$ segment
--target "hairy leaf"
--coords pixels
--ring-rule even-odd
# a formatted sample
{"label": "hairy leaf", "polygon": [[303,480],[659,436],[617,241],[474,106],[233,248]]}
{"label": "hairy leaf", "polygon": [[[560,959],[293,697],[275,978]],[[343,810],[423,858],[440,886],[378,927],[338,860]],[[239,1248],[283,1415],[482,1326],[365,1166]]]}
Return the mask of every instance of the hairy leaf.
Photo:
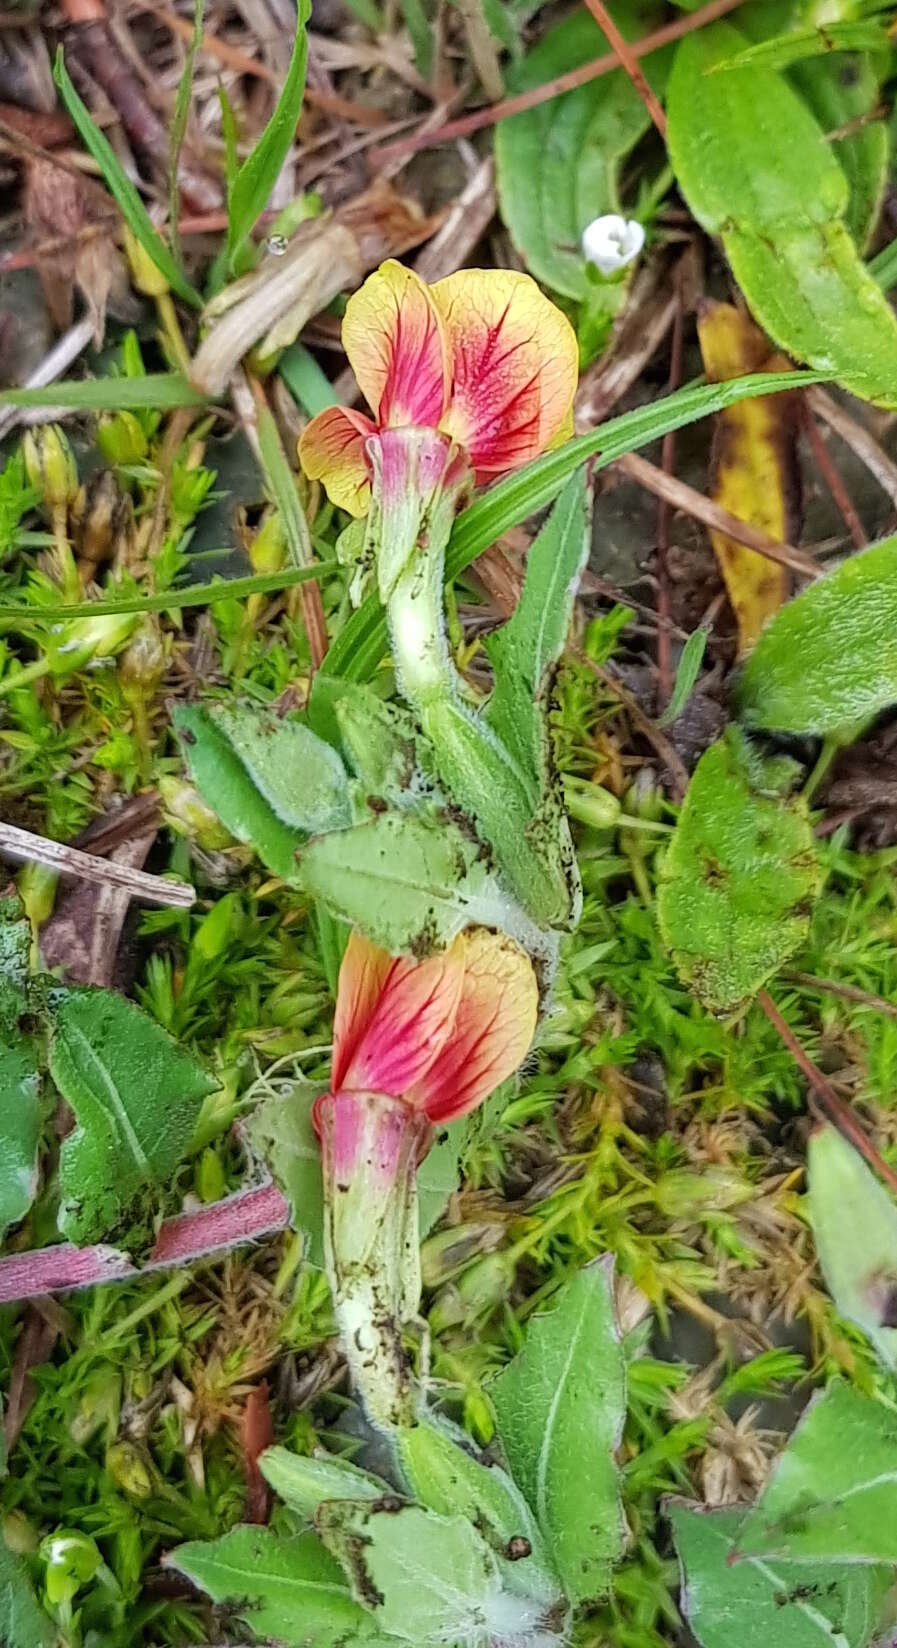
{"label": "hairy leaf", "polygon": [[886,1568],[827,1567],[822,1577],[818,1567],[782,1565],[759,1559],[729,1562],[744,1515],[743,1508],[709,1511],[674,1502],[667,1505],[682,1569],[682,1609],[701,1648],[789,1648],[866,1648],[881,1618],[891,1576]]}
{"label": "hairy leaf", "polygon": [[738,1552],[772,1557],[783,1563],[818,1563],[826,1576],[830,1563],[897,1563],[897,1416],[892,1409],[837,1379],[811,1403],[785,1447],[756,1506],[749,1511],[737,1537]]}
{"label": "hairy leaf", "polygon": [[249,708],[233,704],[209,704],[204,710],[215,727],[223,735],[245,769],[247,776],[283,824],[309,834],[345,827],[352,821],[345,769],[337,753],[298,720],[260,707]]}
{"label": "hairy leaf", "polygon": [[897,537],[889,538],[847,559],[784,606],[762,636],[745,665],[737,689],[737,708],[743,720],[750,726],[792,733],[827,735],[847,743],[875,715],[897,700]]}
{"label": "hairy leaf", "polygon": [[282,1446],[272,1446],[260,1455],[259,1465],[265,1479],[296,1515],[310,1522],[321,1503],[334,1500],[376,1501],[393,1492],[389,1483],[354,1465],[350,1460],[322,1452],[309,1456],[300,1455]]}
{"label": "hairy leaf", "polygon": [[10,1551],[0,1538],[0,1642],[7,1648],[58,1648],[60,1633],[38,1603],[24,1563],[21,1558]]}
{"label": "hairy leaf", "polygon": [[357,1643],[365,1648],[386,1648],[366,1612],[352,1597],[341,1568],[312,1532],[287,1537],[259,1527],[238,1526],[216,1540],[183,1544],[167,1557],[166,1565],[187,1576],[217,1602],[229,1604],[258,1640],[273,1638],[294,1648],[340,1648]]}
{"label": "hairy leaf", "polygon": [[658,907],[659,928],[681,975],[711,1012],[730,1013],[749,1001],[806,939],[813,900],[821,887],[821,873],[805,802],[786,796],[796,768],[786,759],[763,760],[752,751],[736,727],[704,753],[693,775],[674,833],[661,867]]}
{"label": "hairy leaf", "polygon": [[237,839],[253,846],[267,867],[287,883],[296,884],[299,879],[296,855],[306,838],[304,831],[284,823],[256,786],[237,753],[204,707],[197,705],[178,705],[173,715],[188,772],[203,798]]}
{"label": "hairy leaf", "polygon": [[38,1183],[38,1149],[40,1134],[39,1076],[33,1060],[23,1048],[6,1046],[0,1043],[0,1242],[10,1226],[23,1218],[32,1204]]}
{"label": "hairy leaf", "polygon": [[515,1482],[521,1487],[547,1539],[567,1595],[574,1604],[591,1601],[607,1590],[612,1566],[622,1554],[626,1531],[620,1500],[615,1452],[620,1440],[625,1409],[625,1363],[614,1318],[609,1262],[600,1260],[580,1271],[563,1289],[554,1311],[532,1319],[524,1348],[490,1388],[497,1415],[499,1432]]}
{"label": "hairy leaf", "polygon": [[808,1145],[808,1201],[818,1257],[824,1278],[839,1314],[858,1325],[874,1344],[882,1361],[890,1368],[897,1369],[897,1328],[894,1324],[897,1301],[897,1205],[862,1157],[833,1126],[827,1125],[814,1132]]}
{"label": "hairy leaf", "polygon": [[54,1081],[76,1115],[77,1128],[63,1143],[60,1159],[61,1203],[59,1226],[64,1235],[77,1244],[114,1236],[118,1241],[140,1241],[148,1234],[153,1216],[189,1144],[203,1098],[215,1090],[216,1083],[157,1023],[113,991],[82,988],[62,991],[51,1004],[52,1022],[50,1069]]}

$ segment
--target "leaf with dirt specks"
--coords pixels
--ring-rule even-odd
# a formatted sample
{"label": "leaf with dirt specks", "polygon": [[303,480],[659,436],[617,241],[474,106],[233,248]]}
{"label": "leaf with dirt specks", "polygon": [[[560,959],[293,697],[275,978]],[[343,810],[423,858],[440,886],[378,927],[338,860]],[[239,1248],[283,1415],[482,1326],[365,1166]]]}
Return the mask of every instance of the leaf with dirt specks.
{"label": "leaf with dirt specks", "polygon": [[49,1071],[79,1123],[62,1147],[60,1159],[61,1204],[58,1227],[72,1242],[85,1243],[106,1237],[139,1242],[147,1237],[163,1191],[170,1189],[172,1175],[183,1160],[204,1098],[218,1085],[162,1028],[139,1009],[110,990],[85,988],[61,991],[50,998],[52,1029]]}
{"label": "leaf with dirt specks", "polygon": [[880,1620],[892,1577],[890,1569],[830,1565],[824,1571],[806,1565],[778,1564],[762,1559],[729,1562],[745,1512],[743,1507],[712,1511],[673,1501],[666,1504],[682,1568],[683,1584],[680,1606],[701,1648],[828,1648],[866,1648]]}
{"label": "leaf with dirt specks", "polygon": [[237,1526],[217,1540],[184,1544],[169,1555],[165,1565],[185,1575],[217,1602],[228,1604],[258,1640],[273,1638],[294,1648],[346,1648],[357,1643],[365,1648],[388,1648],[369,1615],[352,1597],[341,1568],[312,1532],[284,1537],[265,1528]]}
{"label": "leaf with dirt specks", "polygon": [[892,1409],[837,1379],[811,1402],[777,1462],[758,1503],[749,1512],[736,1538],[739,1554],[770,1556],[781,1562],[829,1564],[834,1563],[897,1564],[897,1417]]}
{"label": "leaf with dirt specks", "polygon": [[806,939],[813,901],[821,887],[822,874],[805,802],[786,793],[797,768],[785,758],[764,759],[755,752],[738,728],[733,728],[700,757],[660,870],[658,916],[661,933],[681,976],[710,1011],[729,1014],[751,999]]}
{"label": "leaf with dirt specks", "polygon": [[585,1267],[566,1284],[553,1311],[532,1320],[524,1348],[490,1387],[501,1439],[514,1479],[526,1496],[547,1539],[568,1598],[576,1605],[593,1600],[607,1589],[613,1564],[621,1557],[626,1537],[615,1456],[625,1415],[625,1362],[614,1317],[610,1260],[604,1259]]}

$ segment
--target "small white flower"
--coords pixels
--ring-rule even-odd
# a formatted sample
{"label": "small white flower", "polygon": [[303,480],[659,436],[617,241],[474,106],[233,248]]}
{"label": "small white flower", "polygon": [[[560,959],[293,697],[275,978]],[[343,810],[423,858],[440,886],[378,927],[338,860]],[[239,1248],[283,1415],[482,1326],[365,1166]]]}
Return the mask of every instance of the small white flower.
{"label": "small white flower", "polygon": [[584,256],[605,277],[616,274],[636,259],[644,246],[645,230],[640,222],[612,213],[595,218],[583,231],[581,243]]}

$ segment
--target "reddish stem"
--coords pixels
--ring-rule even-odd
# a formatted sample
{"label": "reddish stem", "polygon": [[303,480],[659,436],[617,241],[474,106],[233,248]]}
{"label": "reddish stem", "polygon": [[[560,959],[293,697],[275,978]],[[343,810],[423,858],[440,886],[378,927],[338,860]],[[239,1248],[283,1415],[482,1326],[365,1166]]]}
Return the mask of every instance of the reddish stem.
{"label": "reddish stem", "polygon": [[289,1207],[277,1187],[269,1183],[164,1222],[145,1266],[135,1267],[126,1253],[102,1244],[81,1248],[64,1244],[0,1258],[0,1303],[16,1302],[46,1293],[108,1283],[225,1251],[239,1244],[284,1229],[289,1223]]}

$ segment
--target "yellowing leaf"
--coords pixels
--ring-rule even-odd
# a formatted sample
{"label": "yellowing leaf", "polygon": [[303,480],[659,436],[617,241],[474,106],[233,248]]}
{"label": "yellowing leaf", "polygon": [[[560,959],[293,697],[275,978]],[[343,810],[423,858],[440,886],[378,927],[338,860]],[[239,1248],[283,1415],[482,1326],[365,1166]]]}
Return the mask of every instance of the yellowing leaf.
{"label": "yellowing leaf", "polygon": [[[743,402],[719,412],[715,424],[711,497],[734,517],[760,528],[779,541],[788,538],[796,511],[797,487],[793,400],[789,395],[778,395]],[[719,532],[709,533],[737,621],[740,655],[749,650],[770,618],[788,597],[787,569]],[[745,313],[726,303],[709,304],[698,321],[699,338],[707,377],[715,383],[759,371],[777,371],[787,364],[781,356],[771,355],[768,340]]]}

